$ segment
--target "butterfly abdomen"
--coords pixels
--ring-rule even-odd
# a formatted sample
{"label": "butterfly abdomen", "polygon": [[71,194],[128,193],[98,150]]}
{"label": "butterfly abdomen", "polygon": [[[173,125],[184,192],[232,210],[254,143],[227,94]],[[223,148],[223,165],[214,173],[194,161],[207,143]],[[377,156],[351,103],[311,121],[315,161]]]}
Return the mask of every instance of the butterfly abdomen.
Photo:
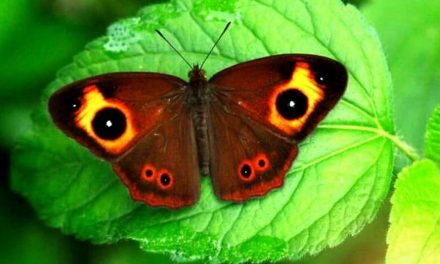
{"label": "butterfly abdomen", "polygon": [[201,172],[205,175],[209,174],[209,156],[210,158],[209,147],[207,125],[207,112],[206,103],[201,105],[193,105],[192,112],[192,117],[194,126],[198,152],[198,157],[199,165]]}

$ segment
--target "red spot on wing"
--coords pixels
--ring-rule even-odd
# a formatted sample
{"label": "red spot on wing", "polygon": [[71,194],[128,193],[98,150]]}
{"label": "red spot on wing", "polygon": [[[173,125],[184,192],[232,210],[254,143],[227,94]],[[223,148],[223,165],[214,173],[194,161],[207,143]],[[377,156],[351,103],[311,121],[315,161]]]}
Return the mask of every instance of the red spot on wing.
{"label": "red spot on wing", "polygon": [[[156,180],[159,187],[164,190],[168,189],[171,187],[172,187],[174,180],[173,174],[168,171],[169,170],[163,169],[158,173],[158,176]],[[168,184],[166,184],[162,183],[162,177],[166,177],[165,176],[169,177],[169,181]]]}
{"label": "red spot on wing", "polygon": [[253,161],[254,167],[255,167],[257,171],[265,171],[269,168],[270,164],[270,163],[267,157],[264,153],[259,153],[255,158]]}
{"label": "red spot on wing", "polygon": [[230,193],[226,193],[222,195],[223,199],[237,202],[241,202],[247,200],[252,197],[263,196],[271,190],[278,187],[282,186],[284,179],[285,175],[291,166],[292,162],[296,157],[298,153],[298,148],[293,148],[281,169],[277,172],[276,176],[272,177],[270,181],[264,182],[259,182],[254,185],[251,184],[248,188],[244,188]]}
{"label": "red spot on wing", "polygon": [[113,168],[115,172],[119,175],[122,181],[127,187],[133,200],[143,202],[152,207],[165,207],[173,209],[176,209],[194,204],[195,200],[187,199],[188,200],[178,199],[174,198],[176,197],[162,195],[158,192],[153,190],[149,192],[144,192],[138,188],[139,183],[133,181],[128,178],[119,165],[115,165]]}
{"label": "red spot on wing", "polygon": [[[255,171],[252,164],[249,160],[244,160],[238,167],[237,173],[241,180],[248,182],[252,181],[255,177]],[[250,167],[251,173],[250,175],[246,177],[247,176],[242,175],[242,170],[245,165],[246,167],[246,165]]]}
{"label": "red spot on wing", "polygon": [[141,173],[141,179],[145,181],[146,182],[154,182],[154,181],[156,177],[156,168],[150,164],[146,164],[142,170]]}

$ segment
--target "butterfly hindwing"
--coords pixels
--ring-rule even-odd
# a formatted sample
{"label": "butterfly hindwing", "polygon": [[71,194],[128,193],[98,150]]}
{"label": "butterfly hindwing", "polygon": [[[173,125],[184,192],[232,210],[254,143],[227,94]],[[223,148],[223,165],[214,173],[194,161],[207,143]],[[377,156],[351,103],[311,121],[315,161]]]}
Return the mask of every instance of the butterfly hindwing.
{"label": "butterfly hindwing", "polygon": [[195,137],[193,127],[190,111],[187,107],[182,107],[181,112],[175,117],[162,123],[153,129],[147,136],[143,137],[129,153],[123,157],[115,164],[114,169],[121,177],[126,186],[130,189],[133,199],[143,201],[152,206],[164,206],[170,208],[177,208],[194,204],[198,200],[200,189],[200,176]]}
{"label": "butterfly hindwing", "polygon": [[[168,75],[155,73],[114,73],[93,77],[70,84],[58,91],[49,100],[49,110],[54,121],[60,129],[99,156],[113,163],[115,170],[129,189],[132,197],[153,206],[177,207],[181,205],[189,205],[196,201],[199,191],[199,171],[197,160],[196,144],[192,130],[192,120],[184,106],[185,100],[185,82],[179,78]],[[154,171],[154,177],[148,177],[146,173],[148,166]]]}
{"label": "butterfly hindwing", "polygon": [[[311,55],[295,55],[289,54],[268,57],[235,65],[216,74],[209,81],[214,91],[214,98],[210,107],[210,136],[216,140],[210,142],[211,158],[210,171],[216,193],[224,200],[242,201],[254,196],[260,196],[281,185],[285,174],[295,158],[298,151],[297,144],[307,136],[325,116],[341,97],[345,90],[347,79],[347,72],[340,63],[323,57]],[[259,156],[269,167],[259,167]],[[248,179],[241,177],[249,170],[251,171]]]}

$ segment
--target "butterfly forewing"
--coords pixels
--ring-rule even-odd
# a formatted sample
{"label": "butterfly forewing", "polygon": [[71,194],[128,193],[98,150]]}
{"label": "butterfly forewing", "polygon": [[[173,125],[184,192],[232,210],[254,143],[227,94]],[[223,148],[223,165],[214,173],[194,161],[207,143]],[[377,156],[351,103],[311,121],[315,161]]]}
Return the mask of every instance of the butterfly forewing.
{"label": "butterfly forewing", "polygon": [[288,54],[267,57],[239,64],[226,69],[214,75],[209,81],[214,87],[214,94],[232,111],[246,115],[257,120],[276,132],[299,141],[303,139],[310,133],[342,96],[345,90],[347,82],[347,73],[344,66],[338,62],[324,57],[313,55],[302,55]]}
{"label": "butterfly forewing", "polygon": [[183,99],[184,87],[184,82],[176,77],[161,74],[149,73],[113,73],[94,77],[76,82],[68,85],[51,96],[49,103],[49,110],[56,125],[68,135],[87,147],[97,155],[110,160],[117,158],[135,144],[139,138],[145,135],[160,122],[171,118],[177,114],[176,108]]}

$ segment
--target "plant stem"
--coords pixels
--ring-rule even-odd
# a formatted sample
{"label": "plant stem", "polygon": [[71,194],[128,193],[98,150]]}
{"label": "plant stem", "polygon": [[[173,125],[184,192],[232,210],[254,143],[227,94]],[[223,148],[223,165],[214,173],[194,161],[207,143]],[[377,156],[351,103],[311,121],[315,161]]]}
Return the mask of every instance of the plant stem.
{"label": "plant stem", "polygon": [[420,159],[420,158],[416,150],[411,146],[405,142],[395,135],[392,135],[388,134],[387,138],[389,138],[400,150],[402,152],[408,156],[413,162]]}

